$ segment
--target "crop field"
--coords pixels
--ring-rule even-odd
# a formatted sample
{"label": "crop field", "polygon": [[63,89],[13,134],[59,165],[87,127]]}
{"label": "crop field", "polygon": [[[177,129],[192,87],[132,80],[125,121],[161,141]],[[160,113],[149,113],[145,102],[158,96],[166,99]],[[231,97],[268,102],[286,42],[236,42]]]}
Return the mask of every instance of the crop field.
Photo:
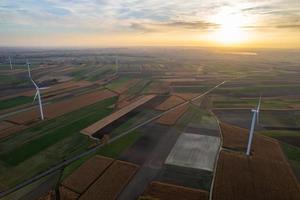
{"label": "crop field", "polygon": [[202,190],[189,188],[176,185],[159,182],[152,182],[147,188],[140,199],[140,200],[144,199],[142,198],[143,196],[146,200],[148,196],[149,197],[154,199],[167,200],[173,199],[180,200],[187,200],[185,199],[194,200],[208,200],[208,192]]}
{"label": "crop field", "polygon": [[[42,179],[7,197],[13,199],[38,199],[29,197],[44,196],[52,191],[44,192],[46,187],[56,185],[61,199],[115,199],[124,200],[139,199],[185,200],[189,199],[208,200],[211,191],[213,200],[224,199],[237,200],[268,199],[299,199],[299,187],[296,176],[300,181],[300,109],[299,92],[300,88],[299,59],[291,59],[290,53],[295,57],[299,54],[292,51],[278,56],[278,50],[271,51],[250,49],[255,55],[234,54],[233,50],[224,48],[207,51],[201,48],[143,48],[110,48],[83,50],[29,50],[19,49],[14,52],[9,49],[0,50],[0,190],[5,190],[17,185],[64,161],[83,156],[57,172],[56,179]],[[28,77],[25,62],[27,57],[32,64],[32,76],[40,87],[51,87],[42,91],[43,107],[46,120],[41,121],[37,101],[31,105],[35,91]],[[257,123],[250,158],[244,155],[247,143],[252,114],[250,109],[256,107],[260,94],[262,98],[261,112]],[[11,71],[6,59],[11,52],[17,69]],[[116,72],[115,59],[118,55],[119,67]],[[85,129],[89,129],[88,136],[81,133]],[[160,115],[171,108],[171,112]],[[224,81],[220,88],[215,86]],[[196,96],[200,97],[191,102]]]}
{"label": "crop field", "polygon": [[122,93],[126,92],[126,91],[130,89],[128,88],[135,86],[133,85],[139,84],[137,83],[141,80],[140,79],[124,78],[120,78],[107,85],[105,86],[108,88],[121,94]]}
{"label": "crop field", "polygon": [[[47,119],[51,119],[62,115],[66,113],[71,112],[77,109],[79,109],[105,99],[115,96],[115,94],[107,90],[101,90],[103,91],[99,91],[90,93],[83,95],[78,96],[71,99],[60,102],[59,102],[44,106],[44,110],[45,116]],[[39,112],[37,108],[36,110],[28,111],[24,113],[19,114],[10,118],[8,120],[18,124],[27,124],[31,123],[35,121],[39,118]]]}
{"label": "crop field", "polygon": [[94,181],[98,179],[107,168],[112,164],[113,160],[113,159],[105,157],[99,156],[98,155],[93,157],[87,161],[82,165],[74,172],[63,181],[62,185],[74,191],[79,194],[83,194],[83,193]]}
{"label": "crop field", "polygon": [[[236,98],[232,97],[218,96],[217,95],[213,97],[213,104],[214,108],[252,108],[256,107],[258,102],[258,98],[250,98],[242,97]],[[279,97],[270,98],[266,98],[262,97],[261,107],[264,109],[288,109],[295,108],[295,109],[300,106],[300,102],[297,98]]]}
{"label": "crop field", "polygon": [[59,189],[59,195],[61,200],[76,200],[78,199],[80,195],[73,191],[63,186],[60,186]]}
{"label": "crop field", "polygon": [[80,198],[80,200],[85,200],[85,199],[89,200],[98,199],[100,197],[104,199],[116,199],[119,194],[122,190],[127,184],[138,169],[138,166],[126,162],[120,161],[115,161],[105,172],[100,178],[96,180]]}
{"label": "crop field", "polygon": [[156,96],[154,95],[148,95],[141,98],[139,99],[131,104],[130,104],[119,110],[118,110],[110,115],[99,121],[83,129],[81,132],[86,135],[91,136],[96,133],[102,129],[106,126],[118,119],[142,105],[150,100]]}
{"label": "crop field", "polygon": [[222,151],[218,163],[213,195],[213,200],[224,199],[225,196],[231,199],[240,199],[241,195],[245,200],[259,199],[285,199],[293,200],[299,199],[300,188],[297,181],[285,161],[278,162],[262,158],[257,159],[253,158],[249,158],[243,155],[231,152]]}
{"label": "crop field", "polygon": [[9,98],[11,99],[0,100],[0,110],[2,110],[12,108],[16,106],[18,106],[24,104],[31,103],[33,99],[32,96],[28,97],[29,96],[17,96],[19,97]]}
{"label": "crop field", "polygon": [[148,86],[145,90],[144,92],[147,93],[161,94],[166,93],[170,91],[169,87],[169,83],[168,82],[164,82],[156,81],[157,82],[153,82],[150,84]]}
{"label": "crop field", "polygon": [[179,118],[187,111],[189,106],[187,105],[183,105],[185,106],[181,106],[177,108],[172,111],[171,111],[166,114],[165,114],[159,118],[156,122],[160,124],[167,125],[174,125]]}
{"label": "crop field", "polygon": [[114,96],[113,98],[107,99],[80,110],[69,113],[53,120],[49,120],[25,130],[24,132],[20,133],[1,141],[1,151],[0,158],[10,170],[2,169],[7,171],[0,176],[0,183],[12,184],[21,180],[37,172],[61,161],[61,160],[86,150],[92,142],[89,139],[81,135],[79,132],[82,128],[104,117],[112,112],[112,108],[107,108],[117,100]]}
{"label": "crop field", "polygon": [[165,163],[171,165],[175,165],[190,168],[202,169],[204,170],[213,171],[215,159],[219,149],[220,139],[217,137],[207,136],[195,134],[185,133],[181,134],[172,150],[169,155]]}
{"label": "crop field", "polygon": [[177,96],[183,99],[188,100],[189,100],[195,97],[200,95],[200,93],[172,93],[172,95]]}
{"label": "crop field", "polygon": [[163,102],[155,108],[155,109],[164,111],[169,109],[181,103],[185,102],[184,100],[178,97],[174,96],[171,96],[168,98]]}
{"label": "crop field", "polygon": [[210,189],[213,173],[209,171],[191,168],[181,167],[182,166],[168,165],[164,165],[159,173],[154,180],[158,181],[186,187],[197,189],[201,189],[207,191],[211,190]]}

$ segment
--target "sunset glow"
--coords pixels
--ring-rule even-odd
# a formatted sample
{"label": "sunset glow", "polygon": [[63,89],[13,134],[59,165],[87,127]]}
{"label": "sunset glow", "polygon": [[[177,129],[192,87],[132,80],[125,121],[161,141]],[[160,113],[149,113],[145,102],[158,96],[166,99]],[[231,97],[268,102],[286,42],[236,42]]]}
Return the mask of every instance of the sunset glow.
{"label": "sunset glow", "polygon": [[243,0],[231,1],[227,0],[202,2],[195,0],[184,2],[180,0],[176,0],[169,2],[158,0],[132,1],[128,0],[104,1],[93,0],[89,1],[84,0],[72,1],[47,0],[35,1],[31,0],[27,1],[16,0],[16,1],[5,0],[0,2],[0,46],[70,46],[83,47],[120,46],[161,46],[165,45],[172,46],[240,46],[249,47],[300,48],[300,26],[299,22],[300,16],[300,1],[296,0],[247,1]]}

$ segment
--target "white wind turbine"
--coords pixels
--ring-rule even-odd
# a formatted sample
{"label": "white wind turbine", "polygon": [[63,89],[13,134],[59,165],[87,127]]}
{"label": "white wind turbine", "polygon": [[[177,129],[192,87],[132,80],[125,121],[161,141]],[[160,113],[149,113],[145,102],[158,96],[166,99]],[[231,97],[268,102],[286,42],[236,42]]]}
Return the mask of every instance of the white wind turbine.
{"label": "white wind turbine", "polygon": [[44,120],[44,116],[42,103],[41,94],[40,90],[48,89],[50,87],[41,87],[43,88],[38,87],[38,86],[32,78],[31,75],[30,64],[27,59],[27,62],[28,74],[31,81],[35,87],[36,89],[36,93],[34,98],[33,101],[34,102],[38,96],[39,106],[41,119]]}
{"label": "white wind turbine", "polygon": [[9,59],[8,57],[9,61],[11,70],[13,70],[12,61],[11,62],[11,57],[9,55]]}
{"label": "white wind turbine", "polygon": [[259,123],[259,115],[261,102],[261,98],[260,96],[258,105],[256,109],[253,109],[251,110],[253,113],[251,125],[251,128],[250,129],[248,142],[246,154],[247,155],[249,156],[251,152],[251,148],[253,139],[255,126],[255,122]]}

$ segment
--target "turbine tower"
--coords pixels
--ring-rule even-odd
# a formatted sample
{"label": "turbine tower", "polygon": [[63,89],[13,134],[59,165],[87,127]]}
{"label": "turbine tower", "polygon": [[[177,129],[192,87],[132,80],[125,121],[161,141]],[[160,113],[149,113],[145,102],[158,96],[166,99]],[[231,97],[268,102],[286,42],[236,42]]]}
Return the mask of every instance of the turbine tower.
{"label": "turbine tower", "polygon": [[27,59],[27,62],[28,74],[31,81],[35,87],[36,89],[36,93],[32,103],[34,103],[34,102],[38,96],[39,106],[41,119],[44,120],[44,116],[42,102],[41,94],[40,90],[48,89],[50,87],[41,87],[43,88],[38,87],[38,86],[32,78],[31,75],[30,67],[30,63],[28,61]]}
{"label": "turbine tower", "polygon": [[11,70],[13,70],[12,61],[11,62],[11,57],[9,55],[9,61]]}
{"label": "turbine tower", "polygon": [[246,155],[249,156],[251,152],[251,148],[254,134],[255,124],[256,120],[258,123],[259,118],[260,106],[261,102],[261,98],[260,96],[258,105],[256,109],[252,109],[251,111],[253,112],[251,126],[249,134],[249,136],[247,148]]}

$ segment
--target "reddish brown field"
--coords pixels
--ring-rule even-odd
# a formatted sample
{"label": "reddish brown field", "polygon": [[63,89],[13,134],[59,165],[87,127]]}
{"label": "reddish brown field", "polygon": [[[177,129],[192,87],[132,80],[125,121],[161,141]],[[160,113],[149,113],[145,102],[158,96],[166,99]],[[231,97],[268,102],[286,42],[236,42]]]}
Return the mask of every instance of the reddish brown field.
{"label": "reddish brown field", "polygon": [[208,200],[209,195],[207,191],[180,186],[159,182],[153,181],[148,187],[145,191],[143,195],[145,197],[150,197],[154,199],[165,200]]}
{"label": "reddish brown field", "polygon": [[156,121],[158,123],[165,125],[174,125],[179,118],[187,111],[188,107],[188,105],[183,105],[185,106],[179,106],[181,107],[177,108],[174,110],[166,114],[165,114]]}
{"label": "reddish brown field", "polygon": [[[263,136],[259,135],[255,135],[253,140],[252,151],[253,157],[255,157],[273,160],[284,161],[285,159],[284,155],[279,144],[276,140]],[[223,123],[221,123],[221,129],[223,137],[223,147],[235,150],[239,150],[245,152],[247,144],[249,131],[246,129],[241,128],[227,124]]]}
{"label": "reddish brown field", "polygon": [[[259,200],[268,199],[272,199],[295,200],[300,198],[300,189],[299,184],[284,156],[280,146],[277,141],[260,135],[255,135],[252,148],[252,156],[248,157],[242,152],[228,152],[224,149],[220,154],[217,166],[215,183],[214,187],[213,196],[213,200],[233,199],[241,199],[250,200],[255,199]],[[222,146],[232,149],[241,149],[245,150],[245,147],[248,136],[248,130],[222,123],[221,128],[224,142]]]}
{"label": "reddish brown field", "polygon": [[128,183],[132,177],[136,172],[138,170],[138,166],[133,164],[121,161],[115,161],[103,175],[97,180],[94,183],[80,198],[82,200],[96,200],[100,199],[111,200],[115,200],[118,196],[119,194]]}
{"label": "reddish brown field", "polygon": [[[57,117],[69,112],[73,111],[92,104],[105,99],[115,96],[115,93],[112,92],[108,90],[102,90],[100,91],[94,92],[82,95],[60,102],[44,106],[44,112],[45,118],[49,119]],[[10,118],[8,120],[18,124],[29,124],[39,119],[39,111],[38,106],[36,109],[29,111],[21,113]]]}
{"label": "reddish brown field", "polygon": [[217,167],[216,176],[213,194],[213,200],[241,200],[239,199],[247,200],[264,200],[268,199],[285,200],[295,200],[300,198],[300,193],[299,186],[287,163],[285,162],[274,161],[261,159],[249,158],[241,154],[230,152],[222,151],[219,158]]}
{"label": "reddish brown field", "polygon": [[70,189],[63,187],[65,186],[60,186],[59,188],[59,192],[60,200],[74,200],[78,199],[79,195],[80,194],[76,194],[78,193],[71,191]]}
{"label": "reddish brown field", "polygon": [[158,105],[155,109],[163,111],[167,110],[179,104],[184,102],[185,101],[181,98],[176,96],[170,96],[170,97],[165,100],[165,101]]}
{"label": "reddish brown field", "polygon": [[98,155],[93,157],[87,161],[68,177],[63,181],[62,185],[78,193],[78,194],[82,194],[95,180],[99,178],[108,167],[112,164],[113,160],[113,159],[105,157],[99,156]]}
{"label": "reddish brown field", "polygon": [[20,125],[13,124],[9,122],[3,121],[1,121],[0,124],[0,139],[4,138],[15,132],[20,131],[25,128],[24,126]]}

